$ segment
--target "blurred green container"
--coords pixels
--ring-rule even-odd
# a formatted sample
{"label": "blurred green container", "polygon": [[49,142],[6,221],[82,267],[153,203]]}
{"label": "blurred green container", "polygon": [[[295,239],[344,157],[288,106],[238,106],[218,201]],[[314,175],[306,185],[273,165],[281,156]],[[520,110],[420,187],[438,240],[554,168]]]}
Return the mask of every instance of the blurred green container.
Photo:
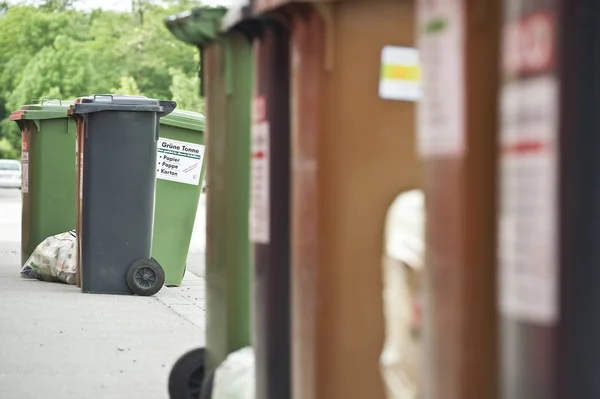
{"label": "blurred green container", "polygon": [[[166,18],[166,25],[170,32],[180,40],[198,47],[201,53],[202,82],[206,85],[205,99],[207,108],[207,179],[206,210],[207,214],[206,261],[206,346],[204,372],[208,373],[213,370],[231,353],[241,348],[251,345],[250,328],[250,266],[249,221],[250,117],[253,68],[252,43],[244,32],[238,29],[222,29],[221,24],[227,10],[220,8],[199,8]],[[174,367],[171,376],[176,376],[180,370]]]}
{"label": "blurred green container", "polygon": [[160,118],[160,124],[157,160],[157,174],[152,255],[164,269],[166,286],[180,286],[186,269],[186,262],[199,201],[204,174],[204,116],[199,113],[175,109],[170,115]]}
{"label": "blurred green container", "polygon": [[51,98],[44,98],[38,103],[24,105],[10,115],[10,120],[17,122],[22,134],[22,212],[21,257],[21,265],[25,263],[37,246],[48,237],[75,229],[76,213],[76,148],[75,123],[66,113],[69,106],[74,102]]}

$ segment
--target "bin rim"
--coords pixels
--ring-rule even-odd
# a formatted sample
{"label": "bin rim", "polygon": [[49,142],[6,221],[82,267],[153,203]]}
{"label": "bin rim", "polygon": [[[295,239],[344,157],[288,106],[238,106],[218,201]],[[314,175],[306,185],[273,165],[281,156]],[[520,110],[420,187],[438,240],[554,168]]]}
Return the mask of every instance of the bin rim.
{"label": "bin rim", "polygon": [[202,47],[215,40],[221,33],[221,21],[228,9],[225,7],[217,6],[215,7],[197,7],[187,11],[168,16],[164,19],[164,23],[171,34],[181,41],[193,45]]}
{"label": "bin rim", "polygon": [[199,132],[205,132],[205,116],[202,114],[197,112],[185,110],[176,109],[171,113],[161,118],[159,123],[162,124],[192,130]]}
{"label": "bin rim", "polygon": [[35,103],[33,99],[31,103],[22,105],[18,110],[11,113],[9,119],[13,121],[22,120],[40,120],[53,119],[68,118],[67,112],[70,106],[74,104],[74,100],[68,100],[50,99],[53,100],[57,100],[60,102],[58,103],[45,102],[49,99],[43,99]]}
{"label": "bin rim", "polygon": [[250,17],[252,13],[252,7],[251,0],[233,0],[233,4],[229,8],[226,14],[222,17],[221,22],[221,31],[229,31],[237,25],[243,20]]}
{"label": "bin rim", "polygon": [[177,106],[176,102],[169,100],[159,100],[150,98],[143,96],[130,96],[119,94],[95,94],[90,96],[82,97],[77,98],[67,111],[68,115],[83,115],[91,113],[109,111],[140,112],[154,112],[158,114],[162,117],[172,112]]}

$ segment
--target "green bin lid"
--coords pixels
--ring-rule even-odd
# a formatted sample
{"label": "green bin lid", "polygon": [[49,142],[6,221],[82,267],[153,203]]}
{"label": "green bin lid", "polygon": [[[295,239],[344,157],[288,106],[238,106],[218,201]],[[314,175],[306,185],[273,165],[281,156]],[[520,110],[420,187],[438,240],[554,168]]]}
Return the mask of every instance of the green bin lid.
{"label": "green bin lid", "polygon": [[201,113],[190,111],[175,109],[174,111],[164,117],[160,118],[160,123],[163,124],[201,132],[205,132],[205,117]]}
{"label": "green bin lid", "polygon": [[199,7],[188,11],[166,17],[164,21],[169,31],[178,39],[189,44],[196,45],[204,45],[214,40],[220,33],[221,18],[226,14],[228,8],[222,7]]}
{"label": "green bin lid", "polygon": [[11,113],[9,119],[14,121],[19,120],[38,120],[47,119],[68,118],[67,111],[70,105],[74,103],[74,100],[46,99],[44,98],[38,102],[34,102],[21,106],[19,110]]}

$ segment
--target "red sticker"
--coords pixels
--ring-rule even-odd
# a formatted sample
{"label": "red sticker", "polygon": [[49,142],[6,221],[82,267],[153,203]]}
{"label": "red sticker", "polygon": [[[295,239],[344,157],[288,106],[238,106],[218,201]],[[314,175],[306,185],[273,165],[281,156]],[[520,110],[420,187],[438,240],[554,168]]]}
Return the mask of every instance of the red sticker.
{"label": "red sticker", "polygon": [[254,122],[261,122],[266,120],[266,101],[264,97],[265,96],[256,96],[253,103],[253,118]]}
{"label": "red sticker", "polygon": [[555,18],[552,13],[544,12],[538,12],[517,20],[507,23],[504,29],[504,50],[503,48],[504,69],[505,73],[512,76],[516,75],[542,73],[548,71],[554,67],[555,61]]}

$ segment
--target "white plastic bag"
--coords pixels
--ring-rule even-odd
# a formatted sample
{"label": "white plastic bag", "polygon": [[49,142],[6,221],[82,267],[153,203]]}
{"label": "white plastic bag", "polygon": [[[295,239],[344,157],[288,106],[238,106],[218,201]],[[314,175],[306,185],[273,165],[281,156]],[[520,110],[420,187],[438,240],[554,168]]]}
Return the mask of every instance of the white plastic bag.
{"label": "white plastic bag", "polygon": [[424,227],[424,198],[422,190],[412,190],[398,196],[388,211],[385,236],[385,252],[383,256],[384,300],[384,311],[386,322],[386,335],[384,347],[380,359],[380,364],[388,399],[416,399],[420,397],[421,339],[421,283],[423,267],[424,241],[423,233]]}
{"label": "white plastic bag", "polygon": [[255,399],[255,394],[254,353],[252,347],[246,347],[230,354],[218,367],[215,373],[212,394],[212,399]]}
{"label": "white plastic bag", "polygon": [[75,231],[70,231],[46,238],[42,243],[38,245],[21,270],[21,276],[25,278],[30,278],[45,281],[61,282],[74,285],[75,284],[76,262],[77,248]]}

